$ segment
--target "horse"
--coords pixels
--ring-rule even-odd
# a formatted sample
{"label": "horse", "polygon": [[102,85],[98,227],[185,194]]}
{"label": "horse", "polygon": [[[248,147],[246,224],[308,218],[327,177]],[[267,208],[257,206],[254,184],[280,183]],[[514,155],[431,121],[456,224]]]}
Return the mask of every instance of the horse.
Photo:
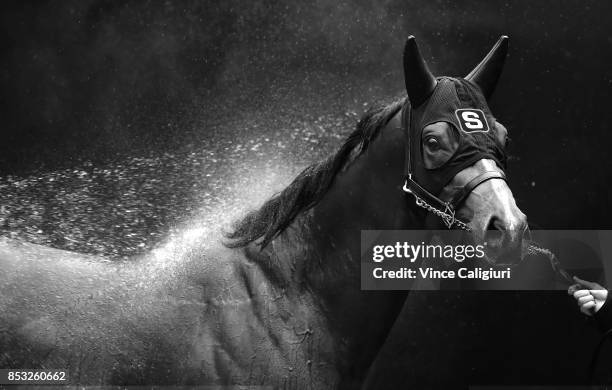
{"label": "horse", "polygon": [[[133,261],[118,262],[2,238],[0,242],[0,360],[1,368],[68,369],[71,384],[87,385],[177,385],[261,385],[276,388],[351,388],[360,387],[406,300],[406,292],[360,290],[360,231],[368,229],[424,229],[446,225],[468,229],[477,241],[484,241],[492,230],[511,248],[520,247],[528,224],[504,178],[506,128],[491,115],[487,102],[500,76],[509,45],[504,35],[466,78],[433,77],[412,35],[406,42],[403,56],[406,95],[367,111],[334,155],[303,170],[288,186],[242,218],[224,236],[211,227],[204,236],[174,241],[170,247]],[[449,104],[472,102],[463,118],[447,119],[435,115]],[[469,126],[488,126],[471,132]],[[447,208],[438,211],[437,201]],[[448,92],[458,100],[448,100]],[[486,145],[477,140],[486,137]]]}

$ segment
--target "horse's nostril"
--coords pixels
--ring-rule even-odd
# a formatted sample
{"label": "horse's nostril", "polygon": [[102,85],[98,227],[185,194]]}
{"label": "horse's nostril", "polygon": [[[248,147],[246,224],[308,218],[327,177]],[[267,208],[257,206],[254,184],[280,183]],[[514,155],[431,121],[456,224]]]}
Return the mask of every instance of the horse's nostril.
{"label": "horse's nostril", "polygon": [[495,220],[494,218],[490,220],[488,226],[486,228],[487,231],[491,231],[498,230],[497,226],[496,225]]}
{"label": "horse's nostril", "polygon": [[485,232],[484,238],[485,244],[491,248],[497,248],[502,245],[504,232],[496,227],[491,223]]}
{"label": "horse's nostril", "polygon": [[521,258],[522,238],[524,234],[524,224],[520,223],[517,219],[513,219],[509,220],[493,217],[486,226],[488,227],[484,232],[484,244],[486,247],[485,251],[489,259],[498,265],[509,264],[517,264]]}
{"label": "horse's nostril", "polygon": [[493,217],[489,222],[484,233],[484,240],[489,247],[501,250],[513,250],[516,246],[520,247],[521,242],[527,226],[526,222],[526,218],[522,219],[518,218],[514,220],[506,221],[499,218]]}

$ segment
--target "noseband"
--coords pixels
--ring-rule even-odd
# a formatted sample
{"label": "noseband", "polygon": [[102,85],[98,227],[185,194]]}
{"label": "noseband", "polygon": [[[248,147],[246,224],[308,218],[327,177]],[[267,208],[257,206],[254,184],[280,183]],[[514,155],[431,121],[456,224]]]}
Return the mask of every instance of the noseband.
{"label": "noseband", "polygon": [[451,200],[446,202],[429,192],[415,181],[412,174],[412,157],[410,151],[410,146],[411,142],[410,135],[411,120],[410,109],[407,102],[402,111],[402,127],[406,137],[405,148],[405,168],[404,172],[405,180],[403,191],[414,196],[416,205],[441,218],[449,230],[454,226],[467,231],[471,231],[466,222],[461,221],[455,217],[456,211],[474,189],[485,182],[492,179],[499,179],[506,180],[504,173],[499,171],[493,171],[485,170],[481,171],[479,175],[467,183],[455,194]]}

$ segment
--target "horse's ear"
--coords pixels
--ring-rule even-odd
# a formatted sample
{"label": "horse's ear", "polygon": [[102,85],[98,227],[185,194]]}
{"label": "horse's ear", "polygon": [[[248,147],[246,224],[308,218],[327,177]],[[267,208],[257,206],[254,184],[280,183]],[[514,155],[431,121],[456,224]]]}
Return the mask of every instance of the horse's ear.
{"label": "horse's ear", "polygon": [[411,35],[408,38],[405,45],[403,58],[404,68],[404,73],[406,89],[411,105],[416,107],[425,101],[433,91],[437,82],[435,77],[429,70],[427,65],[420,53],[417,45],[415,37]]}
{"label": "horse's ear", "polygon": [[484,96],[488,100],[492,94],[499,79],[504,65],[508,50],[508,36],[502,35],[491,50],[485,57],[465,78],[465,79],[476,83],[481,89]]}

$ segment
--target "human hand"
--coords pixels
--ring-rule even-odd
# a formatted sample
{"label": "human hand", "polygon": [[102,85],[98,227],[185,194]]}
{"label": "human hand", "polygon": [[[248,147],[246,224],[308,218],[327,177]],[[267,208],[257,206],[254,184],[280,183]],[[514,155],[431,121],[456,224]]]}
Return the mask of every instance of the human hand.
{"label": "human hand", "polygon": [[597,312],[602,307],[606,300],[609,292],[602,286],[596,283],[583,280],[575,276],[573,278],[576,284],[571,285],[568,289],[568,294],[573,295],[576,300],[581,312],[588,316],[591,316]]}

